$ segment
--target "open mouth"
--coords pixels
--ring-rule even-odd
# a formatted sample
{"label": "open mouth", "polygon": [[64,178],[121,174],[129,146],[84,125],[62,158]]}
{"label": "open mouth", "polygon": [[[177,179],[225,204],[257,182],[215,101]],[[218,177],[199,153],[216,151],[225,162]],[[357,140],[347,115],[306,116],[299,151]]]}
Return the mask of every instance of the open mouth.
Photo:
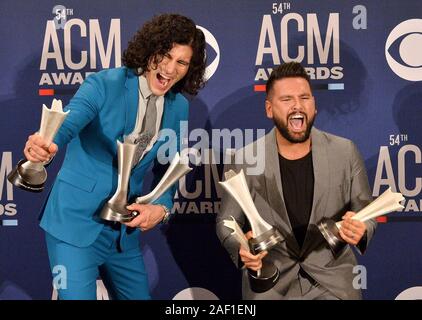
{"label": "open mouth", "polygon": [[157,79],[160,84],[164,87],[166,87],[170,81],[171,80],[170,78],[165,76],[160,73],[157,73]]}
{"label": "open mouth", "polygon": [[303,114],[297,113],[296,114],[290,115],[288,119],[290,125],[293,129],[295,131],[301,131],[303,127],[305,119],[305,117]]}

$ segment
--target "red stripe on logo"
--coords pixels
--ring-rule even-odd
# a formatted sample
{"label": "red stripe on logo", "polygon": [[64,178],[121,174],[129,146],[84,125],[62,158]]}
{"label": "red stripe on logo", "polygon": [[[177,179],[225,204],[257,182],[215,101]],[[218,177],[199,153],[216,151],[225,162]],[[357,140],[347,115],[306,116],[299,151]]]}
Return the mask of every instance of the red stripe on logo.
{"label": "red stripe on logo", "polygon": [[388,220],[386,216],[379,216],[381,217],[377,217],[376,220],[378,223],[387,223]]}
{"label": "red stripe on logo", "polygon": [[39,89],[39,96],[50,96],[54,95],[54,89]]}
{"label": "red stripe on logo", "polygon": [[266,90],[266,85],[254,85],[254,91],[259,92],[265,92]]}

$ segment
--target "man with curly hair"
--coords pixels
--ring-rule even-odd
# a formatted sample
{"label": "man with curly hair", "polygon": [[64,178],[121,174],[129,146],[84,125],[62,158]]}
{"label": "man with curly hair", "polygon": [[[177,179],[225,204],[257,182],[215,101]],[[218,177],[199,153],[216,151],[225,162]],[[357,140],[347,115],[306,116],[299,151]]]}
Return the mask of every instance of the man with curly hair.
{"label": "man with curly hair", "polygon": [[[163,14],[148,21],[134,36],[123,55],[124,67],[101,71],[87,78],[65,109],[71,111],[50,146],[37,134],[30,135],[23,151],[27,159],[33,162],[49,161],[56,153],[67,145],[65,159],[42,210],[41,227],[45,230],[50,266],[54,275],[57,266],[65,267],[66,274],[58,288],[59,299],[96,299],[96,280],[100,275],[113,299],[150,299],[147,276],[139,243],[139,233],[150,229],[167,219],[173,204],[176,185],[151,204],[141,205],[134,203],[126,208],[141,213],[127,224],[105,222],[97,217],[104,205],[116,191],[118,177],[117,166],[116,139],[121,141],[126,137],[135,136],[149,128],[151,140],[132,169],[129,184],[129,203],[142,192],[143,177],[153,165],[154,180],[159,181],[163,171],[157,153],[159,147],[168,142],[158,139],[159,129],[174,129],[177,139],[169,142],[176,144],[179,151],[180,121],[188,121],[188,101],[182,94],[196,95],[204,85],[205,59],[205,37],[191,19],[177,14]],[[154,117],[147,117],[147,108],[153,110]]]}

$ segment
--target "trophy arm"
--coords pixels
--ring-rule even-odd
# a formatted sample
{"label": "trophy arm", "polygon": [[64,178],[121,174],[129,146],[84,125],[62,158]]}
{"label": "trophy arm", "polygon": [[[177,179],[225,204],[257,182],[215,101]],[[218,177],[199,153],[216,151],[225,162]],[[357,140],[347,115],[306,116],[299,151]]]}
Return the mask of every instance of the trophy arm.
{"label": "trophy arm", "polygon": [[244,250],[246,250],[250,252],[250,248],[246,237],[242,230],[233,216],[230,216],[232,220],[224,220],[223,222],[226,227],[232,230],[231,234],[236,240]]}
{"label": "trophy arm", "polygon": [[179,153],[176,154],[171,163],[169,167],[155,188],[151,192],[146,195],[136,198],[135,202],[139,204],[144,204],[153,202],[157,199],[164,193],[175,183],[182,177],[192,170],[187,164],[181,163],[181,159]]}
{"label": "trophy arm", "polygon": [[[376,199],[358,212],[350,219],[357,220],[363,222],[370,220],[389,213],[403,209],[405,207],[399,203],[405,199],[401,193],[395,193],[391,191],[391,186],[387,190]],[[341,227],[341,221],[336,223],[337,228],[340,229]]]}
{"label": "trophy arm", "polygon": [[403,209],[404,207],[403,205],[396,203],[394,203],[390,205],[382,208],[382,211],[376,212],[366,215],[362,218],[361,217],[360,221],[364,222],[368,220],[376,218],[383,215]]}
{"label": "trophy arm", "polygon": [[404,198],[401,193],[395,193],[391,191],[391,187],[390,187],[375,200],[365,207],[359,211],[356,215],[352,217],[352,219],[362,221],[366,221],[373,218],[404,208],[400,203]]}

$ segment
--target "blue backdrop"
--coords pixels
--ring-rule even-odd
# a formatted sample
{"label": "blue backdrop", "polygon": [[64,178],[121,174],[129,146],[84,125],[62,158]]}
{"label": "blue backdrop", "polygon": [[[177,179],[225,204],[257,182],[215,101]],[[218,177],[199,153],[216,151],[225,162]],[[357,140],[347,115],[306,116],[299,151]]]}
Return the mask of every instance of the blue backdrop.
{"label": "blue backdrop", "polygon": [[[362,283],[364,299],[394,299],[400,294],[406,298],[422,298],[422,254],[419,243],[421,239],[422,179],[421,151],[422,131],[422,6],[419,0],[349,1],[290,1],[276,2],[267,0],[209,1],[158,0],[154,1],[127,0],[123,2],[109,1],[15,1],[5,0],[0,2],[0,84],[0,299],[51,299],[53,290],[43,234],[38,225],[38,212],[47,193],[33,194],[12,188],[5,177],[20,158],[27,136],[38,129],[42,103],[50,105],[53,97],[67,102],[88,73],[120,65],[121,54],[134,32],[153,15],[166,12],[177,12],[190,17],[206,31],[209,80],[206,86],[190,104],[189,132],[195,129],[207,147],[215,146],[217,158],[223,153],[218,141],[205,139],[219,129],[252,129],[255,137],[260,135],[257,129],[269,130],[273,124],[265,117],[263,85],[274,65],[293,59],[301,61],[311,74],[318,111],[315,125],[319,128],[353,140],[364,156],[374,196],[378,196],[389,186],[406,196],[404,211],[390,214],[380,221],[375,237],[366,255],[358,258],[363,268]],[[177,296],[187,298],[185,288],[197,288],[189,291],[196,298],[240,299],[240,276],[216,237],[214,224],[222,190],[215,187],[223,171],[222,165],[198,164],[180,185],[174,210],[177,214],[169,226],[160,227],[143,235],[141,241],[150,278],[150,286],[153,299],[171,299]],[[50,186],[60,166],[63,151],[48,169]],[[188,144],[194,147],[200,139],[191,135]],[[242,144],[251,140],[245,135]]]}

